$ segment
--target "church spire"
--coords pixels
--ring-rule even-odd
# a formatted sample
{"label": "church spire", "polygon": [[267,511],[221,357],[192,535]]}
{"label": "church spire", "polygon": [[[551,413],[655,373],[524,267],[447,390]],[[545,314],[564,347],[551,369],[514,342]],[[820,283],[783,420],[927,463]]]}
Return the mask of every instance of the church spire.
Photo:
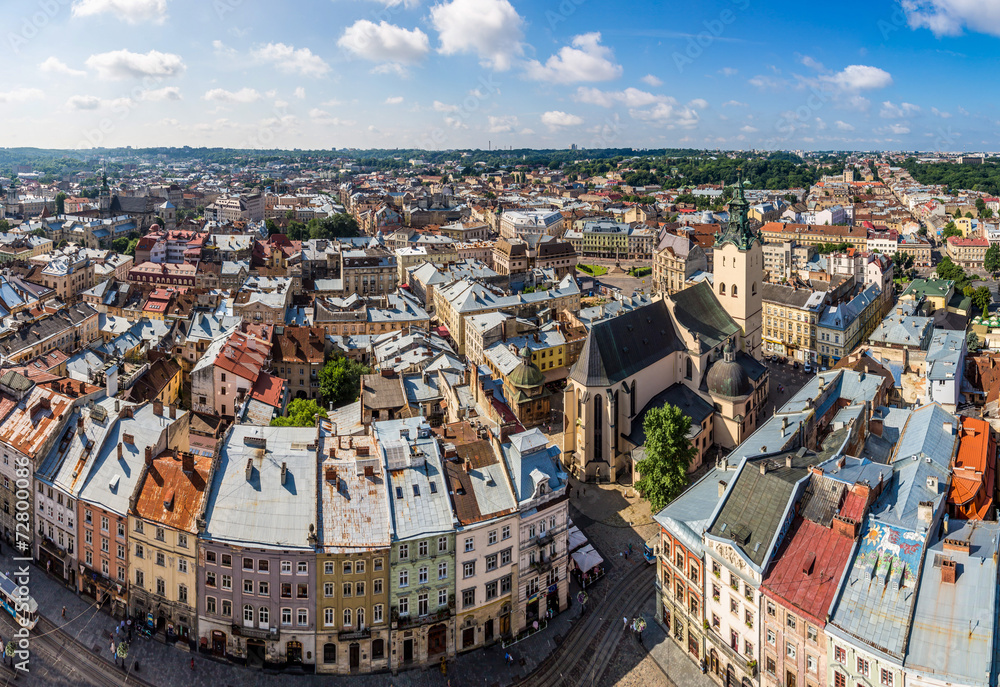
{"label": "church spire", "polygon": [[729,202],[729,220],[726,228],[717,233],[715,246],[721,246],[726,243],[732,243],[741,250],[748,250],[754,241],[760,243],[760,236],[752,225],[749,216],[749,204],[745,196],[744,190],[742,168],[738,168],[737,173],[737,185],[736,196]]}

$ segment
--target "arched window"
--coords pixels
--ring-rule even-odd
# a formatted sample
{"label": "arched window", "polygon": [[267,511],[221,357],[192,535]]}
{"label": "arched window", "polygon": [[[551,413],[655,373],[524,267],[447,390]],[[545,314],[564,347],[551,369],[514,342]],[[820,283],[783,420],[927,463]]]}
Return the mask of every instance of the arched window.
{"label": "arched window", "polygon": [[343,616],[343,625],[346,627],[352,625],[352,612],[350,608],[344,609]]}
{"label": "arched window", "polygon": [[722,260],[722,267],[725,267],[726,263],[726,259],[723,255]]}
{"label": "arched window", "polygon": [[269,610],[267,606],[261,606],[258,610],[259,626],[263,628],[268,627],[269,621]]}
{"label": "arched window", "polygon": [[600,462],[603,458],[603,426],[604,422],[603,415],[603,395],[597,394],[594,401],[594,441],[595,445],[594,454],[594,460]]}
{"label": "arched window", "polygon": [[356,612],[356,619],[359,630],[363,628],[365,617],[365,610],[363,607],[359,607]]}
{"label": "arched window", "polygon": [[252,605],[248,604],[244,606],[244,622],[252,625],[254,621],[254,609]]}
{"label": "arched window", "polygon": [[693,374],[693,365],[691,357],[687,357],[686,362],[686,378],[690,380]]}
{"label": "arched window", "polygon": [[754,281],[751,286],[751,295],[756,295],[756,284]]}
{"label": "arched window", "polygon": [[726,295],[726,288],[724,283],[720,283],[719,288],[719,294],[722,295]]}
{"label": "arched window", "polygon": [[738,289],[737,285],[734,284],[732,288],[732,292],[731,295],[735,298],[738,294]]}

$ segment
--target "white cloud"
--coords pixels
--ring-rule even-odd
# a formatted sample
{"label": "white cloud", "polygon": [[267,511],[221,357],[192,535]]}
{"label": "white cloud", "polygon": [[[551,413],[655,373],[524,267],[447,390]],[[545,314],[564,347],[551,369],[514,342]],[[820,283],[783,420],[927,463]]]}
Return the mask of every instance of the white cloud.
{"label": "white cloud", "polygon": [[556,129],[564,127],[578,126],[584,122],[581,117],[561,111],[547,111],[541,117],[541,121],[551,129]]}
{"label": "white cloud", "polygon": [[825,68],[822,63],[807,55],[803,55],[799,57],[800,63],[809,68],[813,69],[817,71],[823,71]]}
{"label": "white cloud", "polygon": [[642,107],[661,102],[665,102],[669,100],[668,96],[657,95],[631,87],[621,91],[602,91],[596,88],[579,87],[573,98],[579,102],[597,105],[604,107],[612,107],[616,102],[632,108]]}
{"label": "white cloud", "polygon": [[341,102],[335,99],[330,99],[319,104],[319,107],[336,107],[342,104]]}
{"label": "white cloud", "polygon": [[414,64],[422,60],[429,51],[429,40],[426,34],[419,29],[409,30],[383,21],[377,24],[367,20],[359,20],[352,25],[346,28],[338,43],[340,47],[357,57],[374,62],[381,63],[393,71],[402,72],[402,65]]}
{"label": "white cloud", "polygon": [[639,79],[648,85],[654,87],[658,87],[663,85],[663,81],[659,78],[651,74],[649,74]]}
{"label": "white cloud", "polygon": [[507,133],[513,131],[515,127],[519,126],[519,122],[517,117],[512,115],[507,115],[503,116],[488,116],[489,133]]}
{"label": "white cloud", "polygon": [[180,55],[159,52],[154,50],[144,54],[131,52],[125,49],[116,51],[92,55],[85,61],[88,67],[97,71],[102,78],[115,79],[141,78],[146,76],[165,77],[177,76],[186,68]]}
{"label": "white cloud", "polygon": [[722,107],[748,107],[747,103],[742,102],[735,100],[731,100],[722,104]]}
{"label": "white cloud", "polygon": [[314,108],[309,111],[308,115],[313,122],[320,125],[341,126],[352,126],[356,124],[356,120],[344,120],[333,116],[326,111],[318,108]]}
{"label": "white cloud", "polygon": [[835,122],[836,129],[843,131],[854,131],[855,127],[850,124],[840,120]]}
{"label": "white cloud", "polygon": [[619,104],[629,107],[629,114],[635,119],[665,124],[670,128],[677,126],[687,128],[696,125],[699,120],[698,109],[706,109],[709,104],[703,99],[695,99],[684,105],[680,105],[674,97],[654,94],[631,87],[621,91],[602,91],[596,88],[578,87],[574,99],[579,102],[607,107]]}
{"label": "white cloud", "polygon": [[302,87],[297,87],[294,92],[294,97],[298,99],[304,99],[306,96],[306,90]]}
{"label": "white cloud", "polygon": [[111,108],[120,109],[127,109],[132,107],[136,104],[131,99],[126,97],[109,100],[102,99],[95,96],[90,96],[76,95],[69,98],[66,103],[66,107],[71,110],[86,110],[90,111],[94,110]]}
{"label": "white cloud", "polygon": [[968,116],[969,112],[964,108],[960,106],[959,105],[956,109],[959,114],[964,116]]}
{"label": "white cloud", "polygon": [[454,112],[460,108],[456,105],[447,104],[440,101],[435,100],[433,103],[433,109],[438,112]]}
{"label": "white cloud", "polygon": [[281,110],[289,107],[289,102],[284,100],[278,100],[274,101],[274,108]]}
{"label": "white cloud", "polygon": [[455,129],[469,129],[468,125],[461,120],[457,118],[448,116],[444,118],[444,122],[446,125]]}
{"label": "white cloud", "polygon": [[945,119],[947,119],[952,117],[951,113],[944,111],[939,110],[935,107],[931,107],[931,111],[933,115]]}
{"label": "white cloud", "polygon": [[892,124],[886,127],[876,128],[873,133],[882,136],[888,134],[901,135],[910,134],[910,128],[902,124]]}
{"label": "white cloud", "polygon": [[465,53],[474,53],[478,55],[482,63],[496,70],[506,70],[510,68],[513,57],[523,54],[523,20],[508,0],[451,0],[431,7],[431,23],[438,32],[440,43],[439,52],[446,55]]}
{"label": "white cloud", "polygon": [[643,110],[632,109],[628,112],[633,118],[664,125],[668,128],[694,128],[700,120],[697,110],[693,104],[681,105],[673,98],[668,97],[650,108]]}
{"label": "white cloud", "polygon": [[822,80],[849,91],[871,90],[884,88],[892,85],[893,79],[889,73],[879,68],[865,65],[851,65],[837,73],[821,76]]}
{"label": "white cloud", "polygon": [[233,59],[237,57],[239,51],[226,45],[220,40],[214,40],[212,44],[214,53],[219,56],[229,59]]}
{"label": "white cloud", "polygon": [[177,101],[182,100],[182,96],[178,87],[166,87],[162,88],[143,91],[140,96],[142,100],[155,102],[172,101]]}
{"label": "white cloud", "polygon": [[24,87],[5,92],[0,92],[0,103],[19,103],[34,100],[41,100],[46,96],[42,90],[35,88],[22,88]]}
{"label": "white cloud", "polygon": [[385,99],[385,104],[392,105],[396,105],[402,103],[404,99],[402,96],[392,96]]}
{"label": "white cloud", "polygon": [[745,133],[753,133],[758,131],[758,129],[754,127],[749,125],[742,126],[739,130]]}
{"label": "white cloud", "polygon": [[330,69],[329,65],[320,57],[307,48],[297,48],[281,43],[270,43],[251,51],[251,56],[260,61],[273,64],[281,71],[288,73],[296,73],[306,76],[321,76],[327,73]]}
{"label": "white cloud", "polygon": [[526,75],[531,79],[553,83],[571,83],[585,81],[605,81],[615,79],[621,76],[623,68],[613,61],[613,53],[611,49],[600,44],[601,36],[599,31],[575,36],[571,43],[573,47],[565,46],[555,55],[551,56],[544,65],[536,60],[529,61],[526,67]]}
{"label": "white cloud", "polygon": [[978,0],[902,0],[902,5],[911,28],[926,28],[932,31],[936,37],[961,35],[964,28],[977,32],[1000,36],[1000,5],[994,2],[982,2]]}
{"label": "white cloud", "polygon": [[709,107],[709,103],[703,99],[698,98],[691,100],[688,104],[689,106],[698,109],[706,109]]}
{"label": "white cloud", "polygon": [[212,101],[226,103],[246,104],[256,102],[261,99],[261,95],[257,90],[246,87],[238,91],[230,91],[220,88],[214,89],[207,91],[203,97],[207,101]]}
{"label": "white cloud", "polygon": [[781,88],[785,83],[767,76],[757,75],[749,80],[749,84],[762,90],[776,90]]}
{"label": "white cloud", "polygon": [[77,0],[74,4],[72,10],[74,16],[84,17],[108,13],[122,18],[129,23],[136,23],[144,21],[152,21],[161,22],[166,18],[167,0]]}
{"label": "white cloud", "polygon": [[909,103],[904,102],[897,106],[890,101],[884,101],[880,113],[880,117],[888,119],[898,119],[919,113],[921,109],[919,106]]}
{"label": "white cloud", "polygon": [[721,68],[718,72],[724,76],[733,76],[737,74],[738,70],[734,68],[728,67]]}
{"label": "white cloud", "polygon": [[67,65],[56,57],[52,55],[38,66],[43,73],[58,74],[77,77],[83,76],[87,73],[85,71],[72,69]]}

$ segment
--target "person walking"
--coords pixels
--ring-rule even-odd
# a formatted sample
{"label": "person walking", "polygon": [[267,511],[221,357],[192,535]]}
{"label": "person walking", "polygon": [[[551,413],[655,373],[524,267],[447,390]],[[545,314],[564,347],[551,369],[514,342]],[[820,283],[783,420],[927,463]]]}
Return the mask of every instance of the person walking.
{"label": "person walking", "polygon": [[191,659],[190,663],[192,671],[195,669],[195,664],[194,659],[192,656]]}
{"label": "person walking", "polygon": [[628,625],[628,622],[627,617],[623,617],[623,629],[626,629]]}

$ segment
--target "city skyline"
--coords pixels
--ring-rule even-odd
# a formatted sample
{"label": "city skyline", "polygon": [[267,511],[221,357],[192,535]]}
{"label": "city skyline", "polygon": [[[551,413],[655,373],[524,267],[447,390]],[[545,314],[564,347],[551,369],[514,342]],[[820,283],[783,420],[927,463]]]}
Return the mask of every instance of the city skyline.
{"label": "city skyline", "polygon": [[645,1],[610,8],[584,0],[554,2],[375,0],[314,1],[279,12],[256,0],[218,0],[198,4],[164,0],[16,0],[0,9],[12,66],[0,80],[0,100],[7,124],[0,145],[64,148],[172,146],[258,148],[488,148],[638,147],[642,148],[983,150],[1000,147],[995,131],[1000,116],[981,86],[1000,31],[1000,9],[947,0],[905,0],[878,8],[852,1],[833,14],[782,1],[759,6],[747,0],[722,0],[691,5]]}

